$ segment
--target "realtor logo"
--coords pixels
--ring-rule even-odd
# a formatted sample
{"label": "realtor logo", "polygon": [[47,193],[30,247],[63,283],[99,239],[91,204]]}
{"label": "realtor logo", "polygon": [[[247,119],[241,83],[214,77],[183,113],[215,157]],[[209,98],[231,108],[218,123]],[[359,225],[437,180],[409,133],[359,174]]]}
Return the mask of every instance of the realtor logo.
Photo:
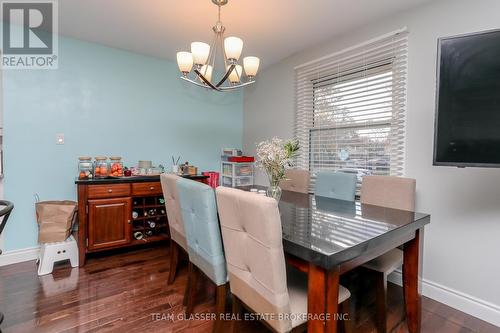
{"label": "realtor logo", "polygon": [[53,69],[57,68],[57,48],[58,44],[57,25],[57,4],[53,1],[1,1],[2,34],[2,69]]}

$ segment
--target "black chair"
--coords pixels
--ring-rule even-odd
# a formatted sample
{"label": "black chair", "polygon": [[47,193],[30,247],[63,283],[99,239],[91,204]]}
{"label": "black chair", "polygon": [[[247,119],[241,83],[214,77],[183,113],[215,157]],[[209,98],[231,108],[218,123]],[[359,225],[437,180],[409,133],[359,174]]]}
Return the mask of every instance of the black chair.
{"label": "black chair", "polygon": [[[4,200],[0,200],[0,220],[1,218],[0,227],[0,235],[1,235],[3,231],[9,217],[14,207],[13,203]],[[3,321],[4,317],[3,313],[0,312],[0,325]],[[0,248],[0,253],[1,255],[2,251]],[[0,331],[1,333],[1,328]]]}

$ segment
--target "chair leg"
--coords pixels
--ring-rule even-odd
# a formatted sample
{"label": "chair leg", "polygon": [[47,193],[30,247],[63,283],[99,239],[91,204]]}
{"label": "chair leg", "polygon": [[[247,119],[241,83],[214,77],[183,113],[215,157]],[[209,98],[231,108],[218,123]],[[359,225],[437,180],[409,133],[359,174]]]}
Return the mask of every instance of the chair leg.
{"label": "chair leg", "polygon": [[387,329],[387,275],[383,273],[378,273],[376,277],[376,313],[377,331],[380,333],[386,333]]}
{"label": "chair leg", "polygon": [[343,302],[342,302],[340,306],[341,308],[340,310],[343,315],[343,322],[344,332],[347,333],[353,333],[354,331],[354,317],[352,314],[350,302],[350,300],[348,299]]}
{"label": "chair leg", "polygon": [[192,315],[194,307],[194,304],[197,292],[198,286],[198,281],[199,275],[198,268],[195,266],[190,262],[189,265],[189,271],[191,276],[190,280],[189,293],[187,301],[186,310],[186,314],[188,317]]}
{"label": "chair leg", "polygon": [[298,326],[294,328],[289,332],[291,333],[302,333],[307,332],[307,324]]}
{"label": "chair leg", "polygon": [[239,318],[242,312],[242,307],[241,303],[237,297],[233,295],[232,311],[232,315],[231,332],[235,333],[239,332]]}
{"label": "chair leg", "polygon": [[192,280],[192,273],[193,275],[192,269],[192,265],[190,262],[188,265],[188,272],[187,281],[183,298],[183,306],[187,306],[190,293],[190,291]]}
{"label": "chair leg", "polygon": [[214,333],[223,331],[222,330],[222,320],[221,315],[225,312],[226,298],[227,284],[224,284],[216,287],[216,292],[215,319],[212,332]]}
{"label": "chair leg", "polygon": [[171,285],[174,281],[176,276],[177,270],[179,253],[178,246],[175,241],[171,240],[170,245],[170,268],[168,280],[168,285]]}

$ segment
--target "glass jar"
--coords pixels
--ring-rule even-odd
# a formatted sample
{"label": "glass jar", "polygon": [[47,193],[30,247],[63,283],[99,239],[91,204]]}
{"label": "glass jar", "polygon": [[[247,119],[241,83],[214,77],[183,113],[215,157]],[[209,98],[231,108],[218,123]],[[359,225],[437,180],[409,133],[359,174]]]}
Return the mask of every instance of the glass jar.
{"label": "glass jar", "polygon": [[106,157],[95,157],[94,177],[99,178],[107,177],[109,174],[109,169]]}
{"label": "glass jar", "polygon": [[117,177],[122,177],[123,175],[123,165],[122,158],[120,157],[110,157],[110,168],[109,173],[110,171],[110,176]]}
{"label": "glass jar", "polygon": [[94,173],[92,159],[91,157],[79,157],[79,162],[78,166],[79,176],[78,178],[81,180],[92,179],[93,177],[93,171]]}

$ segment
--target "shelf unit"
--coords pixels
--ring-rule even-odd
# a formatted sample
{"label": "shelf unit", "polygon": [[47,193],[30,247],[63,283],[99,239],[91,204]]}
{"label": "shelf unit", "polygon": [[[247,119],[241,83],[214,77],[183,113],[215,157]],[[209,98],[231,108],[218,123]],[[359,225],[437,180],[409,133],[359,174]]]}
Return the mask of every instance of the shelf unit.
{"label": "shelf unit", "polygon": [[[131,219],[132,223],[131,234],[131,240],[132,244],[151,242],[170,238],[169,237],[168,221],[165,207],[163,195],[154,195],[156,196],[132,197],[132,215]],[[134,233],[141,232],[144,238],[139,240],[134,238]],[[135,211],[138,215],[138,217],[134,219],[133,214]],[[153,222],[155,227],[150,226],[149,222]]]}
{"label": "shelf unit", "polygon": [[221,185],[228,187],[235,187],[239,186],[254,185],[254,162],[237,162],[221,161]]}

